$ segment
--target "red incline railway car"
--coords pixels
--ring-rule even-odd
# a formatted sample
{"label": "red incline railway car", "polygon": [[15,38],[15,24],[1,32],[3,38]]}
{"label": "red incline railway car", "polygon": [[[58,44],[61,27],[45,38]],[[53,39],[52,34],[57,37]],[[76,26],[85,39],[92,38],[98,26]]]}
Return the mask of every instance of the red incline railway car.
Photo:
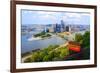
{"label": "red incline railway car", "polygon": [[76,42],[70,41],[69,40],[68,45],[69,50],[76,52],[80,52],[81,48],[80,44]]}

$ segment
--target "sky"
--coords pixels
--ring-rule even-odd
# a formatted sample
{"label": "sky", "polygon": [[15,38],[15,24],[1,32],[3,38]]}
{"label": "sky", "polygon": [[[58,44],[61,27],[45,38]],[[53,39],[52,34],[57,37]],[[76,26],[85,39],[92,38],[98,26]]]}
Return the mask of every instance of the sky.
{"label": "sky", "polygon": [[21,10],[21,23],[22,25],[26,25],[41,24],[43,25],[48,24],[56,24],[56,23],[60,24],[61,22],[61,20],[63,20],[65,24],[74,24],[79,25],[77,24],[85,25],[89,25],[90,21],[90,13],[82,12],[81,13],[77,12],[61,12],[47,11],[41,11],[27,10]]}

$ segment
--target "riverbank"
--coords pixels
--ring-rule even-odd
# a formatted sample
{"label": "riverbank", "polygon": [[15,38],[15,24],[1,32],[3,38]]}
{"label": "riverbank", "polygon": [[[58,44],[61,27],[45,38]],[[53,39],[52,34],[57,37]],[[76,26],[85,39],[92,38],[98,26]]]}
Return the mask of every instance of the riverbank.
{"label": "riverbank", "polygon": [[[56,55],[54,59],[52,58],[51,62],[53,59],[54,61],[56,60],[60,60],[64,59],[62,57],[68,54],[69,54],[67,47],[68,43],[64,43],[66,44],[52,46],[48,46],[48,47],[41,50],[32,51],[28,54],[23,56],[22,59],[22,63],[25,63],[35,56],[39,57],[39,58],[42,57],[43,59],[42,55],[43,56],[45,57],[50,55],[51,53],[51,57],[54,53]],[[48,52],[48,55],[45,53]],[[40,55],[40,57],[38,56]],[[39,53],[40,51],[40,54]],[[37,55],[36,56],[36,54],[37,54]],[[57,57],[57,55],[58,55],[58,56]],[[53,55],[53,57],[54,57],[54,56]],[[57,59],[55,59],[55,58],[56,58]],[[45,61],[45,60],[44,59],[44,61]],[[31,62],[31,61],[30,60],[30,62]],[[61,58],[62,58],[62,59],[61,59]]]}
{"label": "riverbank", "polygon": [[31,36],[33,37],[28,38],[28,41],[39,40],[43,39],[40,37],[35,37]]}

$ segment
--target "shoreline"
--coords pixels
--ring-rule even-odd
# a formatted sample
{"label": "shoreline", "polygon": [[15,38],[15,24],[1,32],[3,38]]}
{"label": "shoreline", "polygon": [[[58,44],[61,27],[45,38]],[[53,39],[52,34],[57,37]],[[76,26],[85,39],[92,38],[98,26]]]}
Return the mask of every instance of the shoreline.
{"label": "shoreline", "polygon": [[52,36],[48,37],[43,37],[45,38],[37,37],[32,37],[28,38],[28,41],[40,40],[47,39],[51,37],[54,37]]}
{"label": "shoreline", "polygon": [[27,41],[39,40],[43,39],[40,37],[31,37],[27,39],[29,40]]}
{"label": "shoreline", "polygon": [[[32,53],[38,51],[42,49],[36,49],[34,50],[33,50],[29,52],[23,53],[22,56],[21,62],[24,63],[24,61],[28,58],[32,56]],[[60,46],[54,49],[55,51],[60,48],[66,46],[67,46],[68,43],[66,41],[66,43],[59,45]]]}

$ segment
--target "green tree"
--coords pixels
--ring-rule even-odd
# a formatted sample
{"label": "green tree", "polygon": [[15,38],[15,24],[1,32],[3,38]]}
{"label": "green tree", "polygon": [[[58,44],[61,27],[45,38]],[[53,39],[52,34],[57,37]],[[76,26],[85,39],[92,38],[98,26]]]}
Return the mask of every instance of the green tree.
{"label": "green tree", "polygon": [[81,46],[82,51],[83,49],[82,59],[89,59],[90,57],[90,33],[91,32],[87,31],[83,34],[85,35],[77,34],[76,33],[75,40],[76,42],[80,42]]}
{"label": "green tree", "polygon": [[50,61],[49,56],[47,54],[45,57],[44,55],[43,61]]}
{"label": "green tree", "polygon": [[75,41],[80,43],[83,48],[90,48],[90,33],[91,32],[87,31],[83,34],[85,35],[77,34],[75,36]]}
{"label": "green tree", "polygon": [[46,54],[44,51],[41,51],[39,55],[40,57],[40,61],[43,61],[43,59]]}
{"label": "green tree", "polygon": [[83,37],[84,39],[83,35],[79,34],[76,34],[75,37],[75,41],[80,43],[81,45],[83,42]]}
{"label": "green tree", "polygon": [[59,57],[63,59],[64,59],[65,56],[69,55],[69,51],[67,47],[65,46],[66,47],[61,47],[57,50],[60,52]]}
{"label": "green tree", "polygon": [[60,51],[56,50],[54,53],[54,57],[60,57]]}
{"label": "green tree", "polygon": [[37,62],[40,61],[40,57],[39,52],[34,52],[32,55],[31,59],[33,62]]}
{"label": "green tree", "polygon": [[83,42],[82,46],[86,48],[90,48],[90,32],[88,31],[87,30],[83,36],[84,38],[83,37]]}

